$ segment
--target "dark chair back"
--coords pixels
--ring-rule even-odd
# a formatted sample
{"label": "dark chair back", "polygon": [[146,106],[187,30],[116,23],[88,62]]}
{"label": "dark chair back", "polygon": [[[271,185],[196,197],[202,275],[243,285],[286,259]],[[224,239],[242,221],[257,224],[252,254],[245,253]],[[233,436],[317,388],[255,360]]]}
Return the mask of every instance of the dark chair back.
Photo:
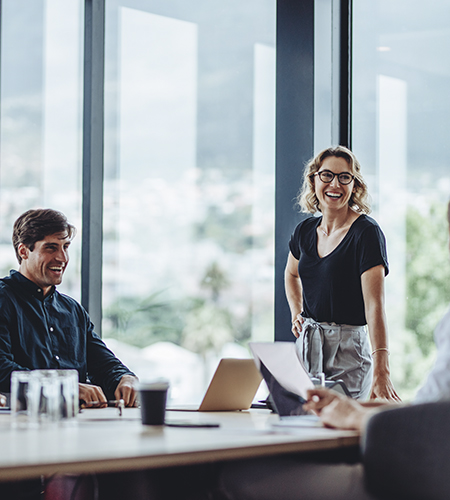
{"label": "dark chair back", "polygon": [[370,419],[362,443],[363,460],[365,465],[366,483],[369,491],[381,499],[407,499],[446,500],[450,498],[450,401],[446,401],[391,409],[378,413]]}

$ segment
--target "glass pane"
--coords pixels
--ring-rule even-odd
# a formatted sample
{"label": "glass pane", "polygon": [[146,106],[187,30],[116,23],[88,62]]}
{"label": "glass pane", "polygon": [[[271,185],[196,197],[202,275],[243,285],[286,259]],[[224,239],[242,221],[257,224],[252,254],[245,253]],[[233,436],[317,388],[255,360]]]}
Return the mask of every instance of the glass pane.
{"label": "glass pane", "polygon": [[[83,7],[83,1],[37,0],[2,0],[2,8],[0,134],[1,154],[0,183],[0,267],[2,276],[8,274],[10,269],[18,267],[11,241],[13,221],[22,213],[30,208],[49,207],[62,211],[81,230],[81,137],[82,107]],[[79,299],[80,295],[80,275],[81,231],[71,247],[71,264],[59,289]]]}
{"label": "glass pane", "polygon": [[200,396],[219,358],[250,356],[246,345],[250,339],[273,340],[275,95],[275,0],[220,2],[216,0],[106,1],[106,56],[103,314],[103,335],[110,347],[143,378],[169,377],[172,385],[172,399],[190,401]]}
{"label": "glass pane", "polygon": [[445,209],[450,193],[450,167],[448,139],[450,132],[450,100],[448,91],[450,80],[450,63],[447,55],[450,49],[450,4],[445,0],[435,0],[425,3],[418,0],[364,0],[354,3],[353,132],[353,148],[363,167],[373,199],[374,213],[387,237],[391,273],[387,279],[387,310],[392,351],[391,366],[395,383],[404,399],[412,396],[434,360],[433,330],[450,301],[450,277]]}

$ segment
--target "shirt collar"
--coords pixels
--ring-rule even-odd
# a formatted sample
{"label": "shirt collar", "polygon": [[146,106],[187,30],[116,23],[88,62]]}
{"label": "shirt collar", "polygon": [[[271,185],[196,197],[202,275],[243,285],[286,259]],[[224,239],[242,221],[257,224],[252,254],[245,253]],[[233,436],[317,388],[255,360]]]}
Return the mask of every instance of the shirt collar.
{"label": "shirt collar", "polygon": [[19,292],[28,294],[33,296],[37,298],[42,301],[45,299],[50,298],[54,293],[56,289],[54,285],[48,295],[44,297],[43,289],[36,284],[27,278],[18,271],[11,269],[9,277],[5,277],[3,281],[11,285],[15,289]]}

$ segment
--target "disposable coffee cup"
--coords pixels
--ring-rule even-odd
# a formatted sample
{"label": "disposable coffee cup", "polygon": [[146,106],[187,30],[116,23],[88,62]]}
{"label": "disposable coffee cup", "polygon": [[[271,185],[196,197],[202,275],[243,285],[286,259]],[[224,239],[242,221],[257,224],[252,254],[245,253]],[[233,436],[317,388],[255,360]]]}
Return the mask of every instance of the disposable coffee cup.
{"label": "disposable coffee cup", "polygon": [[169,390],[169,383],[165,381],[156,381],[158,382],[141,383],[138,385],[141,413],[142,424],[147,425],[164,425],[168,388]]}

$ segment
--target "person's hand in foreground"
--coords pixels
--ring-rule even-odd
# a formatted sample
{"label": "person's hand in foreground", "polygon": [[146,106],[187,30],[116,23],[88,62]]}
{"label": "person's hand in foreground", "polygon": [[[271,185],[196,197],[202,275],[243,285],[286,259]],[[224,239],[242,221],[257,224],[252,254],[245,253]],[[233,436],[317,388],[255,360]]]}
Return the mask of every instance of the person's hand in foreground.
{"label": "person's hand in foreground", "polygon": [[124,375],[119,382],[116,388],[114,395],[117,400],[123,399],[125,406],[129,407],[133,407],[137,406],[137,391],[135,386],[138,381],[136,377],[129,375]]}
{"label": "person's hand in foreground", "polygon": [[349,397],[343,396],[334,391],[321,388],[308,390],[308,401],[304,404],[303,408],[313,412],[319,416],[323,424],[328,427],[362,431],[368,418],[377,410],[373,407],[366,407]]}
{"label": "person's hand in foreground", "polygon": [[0,394],[0,407],[5,407],[6,405],[6,401],[7,401],[5,396],[2,394]]}

